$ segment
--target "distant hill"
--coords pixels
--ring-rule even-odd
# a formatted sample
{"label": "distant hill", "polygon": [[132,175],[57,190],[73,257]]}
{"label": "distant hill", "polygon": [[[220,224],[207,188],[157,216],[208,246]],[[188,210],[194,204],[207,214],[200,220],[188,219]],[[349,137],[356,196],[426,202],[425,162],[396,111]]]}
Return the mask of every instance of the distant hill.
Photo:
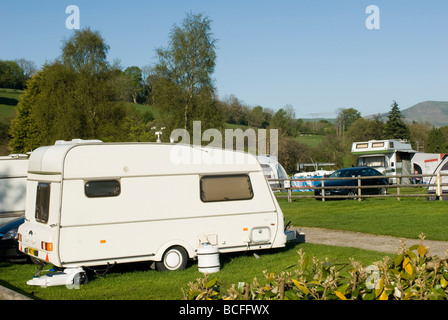
{"label": "distant hill", "polygon": [[[437,127],[448,126],[448,101],[426,101],[417,104],[411,107],[406,109],[400,110],[402,114],[408,122],[427,122]],[[386,120],[388,113],[381,113],[379,115],[381,119]],[[369,115],[364,118],[371,119],[376,115]]]}
{"label": "distant hill", "polygon": [[425,101],[417,104],[407,109],[401,111],[403,115],[408,121],[423,122],[427,122],[432,124],[437,127],[444,126],[448,126],[448,102],[444,101]]}

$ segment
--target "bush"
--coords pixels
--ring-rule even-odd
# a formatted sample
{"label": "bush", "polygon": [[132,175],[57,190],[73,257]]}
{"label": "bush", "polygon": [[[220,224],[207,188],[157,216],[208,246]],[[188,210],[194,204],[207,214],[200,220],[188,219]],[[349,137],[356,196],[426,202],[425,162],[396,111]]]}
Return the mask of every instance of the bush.
{"label": "bush", "polygon": [[[388,256],[384,257],[382,261],[376,262],[368,267],[364,267],[352,258],[350,264],[343,266],[333,264],[327,259],[320,261],[299,250],[298,268],[293,272],[283,272],[279,274],[264,272],[265,278],[264,284],[261,284],[256,277],[251,284],[245,283],[232,284],[231,288],[225,293],[221,292],[218,278],[208,280],[208,275],[189,283],[187,290],[182,289],[185,300],[330,300],[447,300],[448,294],[448,259],[430,255],[428,249],[423,244],[424,236],[420,235],[421,244],[405,249],[404,241],[398,253],[393,260]],[[340,275],[343,267],[349,267],[345,275]]]}

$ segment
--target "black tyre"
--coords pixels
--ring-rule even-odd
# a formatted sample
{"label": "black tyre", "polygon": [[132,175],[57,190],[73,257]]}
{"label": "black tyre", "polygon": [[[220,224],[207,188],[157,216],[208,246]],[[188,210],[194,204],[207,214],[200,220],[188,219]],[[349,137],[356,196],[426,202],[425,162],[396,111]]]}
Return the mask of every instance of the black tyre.
{"label": "black tyre", "polygon": [[166,250],[162,258],[162,260],[155,263],[157,271],[171,271],[182,270],[186,267],[188,260],[188,255],[186,251],[183,247],[179,246],[173,246]]}

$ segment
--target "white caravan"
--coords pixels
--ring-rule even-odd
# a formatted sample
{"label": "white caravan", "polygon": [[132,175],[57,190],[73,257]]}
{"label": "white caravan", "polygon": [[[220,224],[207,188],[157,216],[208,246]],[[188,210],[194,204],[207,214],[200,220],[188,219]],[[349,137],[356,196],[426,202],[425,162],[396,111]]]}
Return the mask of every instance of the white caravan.
{"label": "white caravan", "polygon": [[269,155],[258,155],[257,158],[263,170],[264,176],[265,174],[266,179],[281,179],[277,181],[273,180],[269,181],[270,186],[275,190],[278,191],[287,187],[289,182],[286,182],[287,185],[285,187],[285,181],[282,179],[289,179],[288,175],[282,165],[278,161],[277,157]]}
{"label": "white caravan", "polygon": [[[386,175],[411,175],[416,172],[419,174],[432,174],[444,155],[442,154],[420,152],[413,150],[411,145],[405,140],[371,140],[363,142],[353,142],[352,147],[351,154],[358,155],[357,166],[368,166],[376,169]],[[401,183],[410,183],[411,179],[404,178]],[[426,182],[430,179],[426,176],[423,180]],[[394,179],[390,179],[394,182]]]}
{"label": "white caravan", "polygon": [[32,154],[29,161],[25,223],[19,227],[19,242],[20,250],[41,261],[62,268],[73,268],[139,261],[155,261],[158,270],[176,270],[184,268],[188,258],[196,258],[199,246],[205,243],[218,247],[221,253],[284,247],[286,239],[282,212],[263,174],[263,170],[253,155],[227,150],[195,147],[177,144],[141,143],[109,143],[76,141],[37,148]]}
{"label": "white caravan", "polygon": [[434,171],[433,174],[436,176],[432,176],[429,181],[428,193],[429,195],[428,200],[446,200],[448,192],[448,155],[445,155],[442,160]]}
{"label": "white caravan", "polygon": [[12,155],[0,157],[0,225],[18,217],[23,216],[25,212],[26,188],[26,181],[28,165],[28,156],[20,154],[12,154]]}

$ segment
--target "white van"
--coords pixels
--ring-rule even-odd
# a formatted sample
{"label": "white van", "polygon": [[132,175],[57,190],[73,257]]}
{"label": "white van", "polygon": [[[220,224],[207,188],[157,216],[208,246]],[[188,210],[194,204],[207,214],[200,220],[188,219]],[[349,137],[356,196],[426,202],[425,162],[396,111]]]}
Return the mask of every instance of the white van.
{"label": "white van", "polygon": [[28,155],[20,154],[12,154],[12,155],[0,157],[0,225],[25,214],[26,188],[26,183],[28,164]]}
{"label": "white van", "polygon": [[[158,270],[176,270],[184,268],[188,259],[196,257],[199,246],[204,243],[218,247],[221,253],[284,247],[286,239],[282,212],[264,176],[261,166],[253,155],[227,150],[202,148],[176,144],[144,143],[109,143],[74,141],[38,148],[32,154],[29,161],[25,223],[19,228],[19,245],[21,250],[36,259],[63,268],[71,268],[140,261],[155,261]],[[204,156],[207,161],[198,161],[197,157],[191,161],[185,161],[189,155]],[[238,161],[228,162],[238,153]]]}

